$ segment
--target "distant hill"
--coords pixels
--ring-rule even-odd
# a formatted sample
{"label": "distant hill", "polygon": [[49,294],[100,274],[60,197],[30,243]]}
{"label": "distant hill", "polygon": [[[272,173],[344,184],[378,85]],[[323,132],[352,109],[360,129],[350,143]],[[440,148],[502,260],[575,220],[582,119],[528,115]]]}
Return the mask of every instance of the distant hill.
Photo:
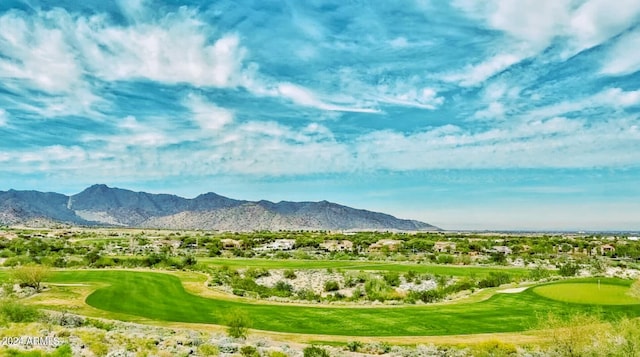
{"label": "distant hill", "polygon": [[276,203],[264,200],[256,202],[232,199],[212,193],[203,194],[192,199],[166,194],[153,194],[109,187],[101,184],[91,186],[79,193],[71,196],[55,193],[47,193],[35,191],[0,191],[0,224],[10,225],[34,222],[56,222],[75,225],[100,226],[111,226],[180,229],[200,229],[233,231],[274,230],[389,230],[412,231],[440,230],[436,227],[420,221],[399,219],[387,214],[352,208],[326,201],[314,202],[291,202],[283,201]]}

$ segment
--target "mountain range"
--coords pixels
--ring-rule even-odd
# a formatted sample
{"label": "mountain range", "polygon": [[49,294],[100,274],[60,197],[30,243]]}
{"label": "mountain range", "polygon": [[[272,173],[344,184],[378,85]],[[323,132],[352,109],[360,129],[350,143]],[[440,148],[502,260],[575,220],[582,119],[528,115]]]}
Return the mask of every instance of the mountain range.
{"label": "mountain range", "polygon": [[220,230],[226,231],[283,230],[376,230],[427,231],[440,230],[434,226],[420,221],[400,219],[387,214],[352,208],[327,201],[313,202],[282,202],[236,200],[213,193],[206,193],[190,199],[168,194],[154,194],[109,187],[103,184],[96,184],[77,194],[69,196],[57,193],[33,191],[0,191],[0,224],[5,225],[55,223],[89,226],[109,226],[151,228]]}

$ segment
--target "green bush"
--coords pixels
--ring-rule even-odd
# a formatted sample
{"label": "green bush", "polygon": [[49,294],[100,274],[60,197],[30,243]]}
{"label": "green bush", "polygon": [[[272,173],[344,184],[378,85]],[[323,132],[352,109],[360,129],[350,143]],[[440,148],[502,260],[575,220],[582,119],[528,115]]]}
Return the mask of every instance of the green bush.
{"label": "green bush", "polygon": [[543,268],[539,266],[538,266],[529,271],[528,275],[530,280],[537,281],[542,280],[547,278],[551,275],[550,274],[549,270]]}
{"label": "green bush", "polygon": [[559,274],[566,277],[578,275],[577,274],[580,268],[578,264],[572,262],[568,262],[563,264],[562,264],[558,267],[559,269]]}
{"label": "green bush", "polygon": [[338,291],[340,288],[339,284],[337,281],[329,280],[330,281],[326,281],[324,285],[324,290],[328,292],[334,291]]}
{"label": "green bush", "polygon": [[293,289],[292,285],[287,283],[283,281],[279,281],[274,285],[273,289],[274,295],[282,297],[288,297],[292,295],[293,293]]}
{"label": "green bush", "polygon": [[321,297],[317,294],[311,289],[300,289],[296,294],[298,298],[298,299],[302,300],[311,301],[319,301]]}
{"label": "green bush", "polygon": [[396,287],[400,285],[400,278],[399,273],[395,272],[388,272],[383,275],[385,282],[391,286],[392,286]]}
{"label": "green bush", "polygon": [[450,255],[446,254],[441,254],[437,256],[437,263],[440,264],[453,264],[454,262],[454,257]]}
{"label": "green bush", "polygon": [[5,324],[9,322],[19,323],[22,322],[33,322],[38,320],[42,315],[39,310],[32,306],[26,305],[14,300],[9,299],[0,300],[0,324]]}
{"label": "green bush", "polygon": [[240,338],[244,339],[247,337],[251,322],[249,317],[246,313],[242,311],[235,310],[231,311],[226,320],[227,330],[228,335],[233,338]]}
{"label": "green bush", "polygon": [[488,276],[478,282],[478,287],[481,288],[496,287],[511,282],[511,277],[508,273],[504,272],[490,272]]}
{"label": "green bush", "polygon": [[40,351],[20,351],[11,349],[4,351],[3,356],[18,357],[71,357],[73,356],[71,347],[67,343],[58,347],[52,352],[48,353]]}
{"label": "green bush", "polygon": [[271,357],[289,357],[286,353],[279,351],[271,351],[268,356]]}
{"label": "green bush", "polygon": [[199,346],[198,347],[198,351],[199,355],[206,356],[218,356],[219,354],[219,350],[217,346],[209,344],[203,344]]}
{"label": "green bush", "polygon": [[258,351],[255,347],[247,345],[240,348],[240,352],[242,356],[247,357],[260,357],[260,355]]}
{"label": "green bush", "polygon": [[303,357],[331,357],[328,351],[322,348],[315,346],[310,346],[303,349]]}
{"label": "green bush", "polygon": [[390,294],[392,290],[390,286],[383,280],[378,278],[374,278],[366,282],[364,286],[367,296],[371,301],[377,300],[382,302],[388,299]]}
{"label": "green bush", "polygon": [[256,279],[262,277],[270,276],[270,271],[264,268],[250,268],[245,271],[244,276],[249,278]]}
{"label": "green bush", "polygon": [[351,341],[347,343],[347,349],[352,352],[357,352],[363,347],[363,343],[359,341]]}
{"label": "green bush", "polygon": [[92,326],[106,331],[110,331],[114,328],[114,324],[109,322],[106,322],[101,320],[88,318],[85,322],[86,325]]}
{"label": "green bush", "polygon": [[285,269],[283,273],[284,277],[284,278],[292,280],[292,279],[296,279],[297,276],[296,275],[294,270],[292,269],[287,269],[286,271]]}

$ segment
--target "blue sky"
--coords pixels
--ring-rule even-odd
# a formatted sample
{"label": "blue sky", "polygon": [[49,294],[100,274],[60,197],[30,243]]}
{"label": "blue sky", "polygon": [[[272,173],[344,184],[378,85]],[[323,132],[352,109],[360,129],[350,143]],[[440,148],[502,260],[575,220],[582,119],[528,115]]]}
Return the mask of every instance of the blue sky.
{"label": "blue sky", "polygon": [[591,0],[451,1],[354,2],[336,1],[113,1],[1,1],[0,10],[0,189],[33,189],[73,194],[96,182],[140,191],[173,193],[189,197],[208,191],[239,199],[322,200],[418,219],[449,229],[488,229],[639,230],[640,222],[640,3],[636,0]]}

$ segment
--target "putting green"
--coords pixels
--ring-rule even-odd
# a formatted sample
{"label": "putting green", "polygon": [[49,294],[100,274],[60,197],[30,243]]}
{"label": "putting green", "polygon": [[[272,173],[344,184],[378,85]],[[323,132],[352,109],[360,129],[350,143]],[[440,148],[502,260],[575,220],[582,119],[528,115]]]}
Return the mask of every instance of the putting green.
{"label": "putting green", "polygon": [[541,296],[551,299],[570,303],[583,304],[608,305],[619,305],[640,304],[640,300],[632,297],[627,294],[629,287],[623,285],[590,281],[586,282],[567,282],[544,285],[533,288],[533,292]]}

